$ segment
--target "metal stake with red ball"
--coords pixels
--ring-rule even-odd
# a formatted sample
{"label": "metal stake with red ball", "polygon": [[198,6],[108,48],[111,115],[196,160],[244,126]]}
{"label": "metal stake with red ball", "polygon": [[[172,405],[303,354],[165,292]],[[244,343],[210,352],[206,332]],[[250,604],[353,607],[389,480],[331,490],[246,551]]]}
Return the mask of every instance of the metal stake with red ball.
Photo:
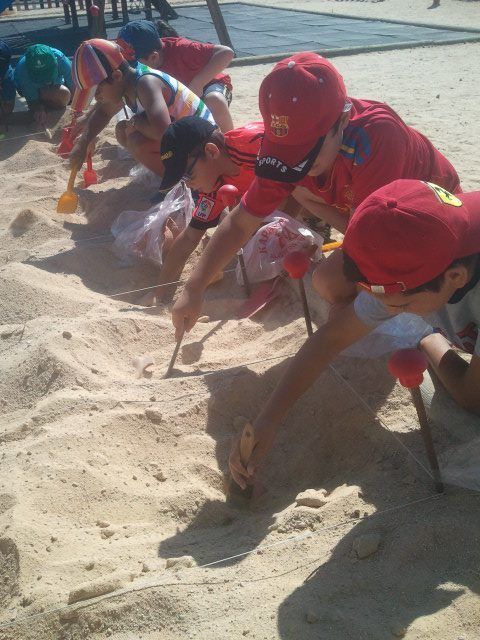
{"label": "metal stake with red ball", "polygon": [[292,251],[284,258],[283,265],[285,270],[291,278],[299,280],[299,285],[307,331],[307,332],[310,337],[313,333],[310,311],[309,310],[303,279],[310,266],[310,260],[304,252],[298,251]]}
{"label": "metal stake with red ball", "polygon": [[417,349],[405,349],[394,352],[388,362],[388,368],[393,377],[397,378],[402,385],[410,390],[413,402],[417,413],[422,435],[433,476],[437,492],[441,493],[445,490],[442,481],[438,461],[436,454],[425,408],[419,387],[423,380],[423,374],[428,366],[428,359],[422,352]]}
{"label": "metal stake with red ball", "polygon": [[90,15],[93,17],[98,17],[100,13],[100,8],[96,5],[92,4],[89,10]]}
{"label": "metal stake with red ball", "polygon": [[[218,189],[217,196],[227,208],[231,209],[237,205],[240,198],[239,189],[233,185],[225,184]],[[240,249],[237,253],[238,258],[242,274],[243,283],[247,296],[250,297],[251,293],[251,288],[248,277],[242,249]]]}

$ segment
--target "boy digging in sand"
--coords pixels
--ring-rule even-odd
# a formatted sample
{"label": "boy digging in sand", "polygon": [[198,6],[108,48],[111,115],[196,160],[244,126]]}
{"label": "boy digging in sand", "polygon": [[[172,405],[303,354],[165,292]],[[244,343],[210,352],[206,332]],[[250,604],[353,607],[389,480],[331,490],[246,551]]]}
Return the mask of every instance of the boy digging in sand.
{"label": "boy digging in sand", "polygon": [[[347,278],[363,289],[353,304],[345,308],[310,337],[294,358],[274,391],[253,424],[255,443],[252,455],[245,467],[240,460],[239,441],[234,444],[230,457],[230,467],[234,478],[241,487],[253,482],[256,472],[272,445],[280,423],[296,401],[314,382],[339,353],[394,315],[406,312],[422,316],[431,326],[419,343],[440,383],[456,403],[447,415],[448,421],[452,418],[473,421],[480,427],[480,419],[468,413],[480,414],[480,339],[478,333],[480,322],[480,192],[465,193],[456,196],[433,184],[414,180],[398,180],[376,191],[357,208],[346,231],[343,247],[344,272]],[[451,344],[473,355],[469,363],[452,348]]]}
{"label": "boy digging in sand", "polygon": [[[261,83],[259,100],[265,131],[255,169],[256,176],[241,202],[222,222],[202,256],[173,309],[172,318],[178,333],[185,326],[188,331],[193,326],[201,310],[203,294],[211,276],[225,266],[235,253],[262,224],[262,219],[267,216],[291,193],[310,211],[344,233],[350,215],[363,199],[378,188],[398,178],[419,179],[433,181],[452,191],[458,189],[459,181],[454,168],[422,134],[407,126],[388,105],[368,100],[348,98],[341,75],[328,60],[314,53],[299,53],[279,62]],[[313,284],[319,294],[330,302],[343,304],[355,295],[356,287],[344,278],[341,267],[341,253],[334,252],[329,258],[320,262],[313,277]]]}
{"label": "boy digging in sand", "polygon": [[116,114],[127,104],[135,114],[131,119],[117,123],[116,136],[119,144],[127,149],[136,160],[158,175],[163,175],[163,163],[160,157],[160,143],[163,135],[170,122],[188,115],[196,115],[213,123],[211,113],[200,98],[171,76],[140,63],[134,71],[123,56],[118,45],[101,39],[92,39],[82,43],[75,53],[73,65],[73,76],[78,92],[75,96],[73,108],[85,102],[87,94],[95,88],[96,103],[81,125],[83,130],[76,142],[70,155],[71,166],[81,166],[86,156],[88,147]]}
{"label": "boy digging in sand", "polygon": [[230,77],[222,72],[233,59],[233,52],[229,47],[192,41],[182,37],[168,37],[160,38],[157,28],[152,22],[145,20],[135,20],[123,26],[118,35],[117,42],[121,47],[125,58],[129,61],[137,61],[155,69],[160,70],[176,78],[202,99],[210,110],[220,130],[224,132],[233,129],[233,124],[229,109],[232,97],[232,86]]}

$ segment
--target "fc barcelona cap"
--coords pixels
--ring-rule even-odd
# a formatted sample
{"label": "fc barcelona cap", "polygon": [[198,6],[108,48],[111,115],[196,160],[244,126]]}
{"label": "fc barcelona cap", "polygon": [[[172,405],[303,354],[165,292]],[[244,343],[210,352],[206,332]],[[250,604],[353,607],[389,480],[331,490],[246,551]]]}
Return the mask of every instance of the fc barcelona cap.
{"label": "fc barcelona cap", "polygon": [[57,59],[52,48],[46,45],[38,44],[28,47],[25,53],[25,67],[29,76],[33,82],[40,84],[46,83],[51,83],[55,77],[58,69]]}
{"label": "fc barcelona cap", "polygon": [[279,62],[262,82],[259,94],[259,105],[265,127],[265,134],[257,161],[256,172],[258,176],[285,182],[296,182],[307,174],[323,142],[323,138],[333,126],[343,111],[350,109],[342,76],[328,60],[315,53],[305,52],[295,54]]}
{"label": "fc barcelona cap", "polygon": [[210,140],[212,134],[218,127],[207,120],[196,116],[187,116],[169,125],[165,131],[161,143],[161,159],[165,168],[165,172],[160,186],[160,190],[165,191],[170,189],[181,180],[185,173],[188,163],[188,156],[205,144]]}
{"label": "fc barcelona cap", "polygon": [[93,94],[91,90],[112,74],[125,61],[120,48],[117,44],[106,40],[97,38],[84,41],[80,45],[74,54],[72,66],[72,77],[76,90],[72,105],[73,111],[81,111],[87,101],[85,96],[90,95],[90,99]]}
{"label": "fc barcelona cap", "polygon": [[416,180],[397,180],[374,192],[364,200],[351,217],[343,243],[343,250],[354,262],[367,281],[358,283],[373,293],[390,295],[416,288],[427,283],[445,271],[455,259],[480,253],[480,191],[453,195],[435,184]]}

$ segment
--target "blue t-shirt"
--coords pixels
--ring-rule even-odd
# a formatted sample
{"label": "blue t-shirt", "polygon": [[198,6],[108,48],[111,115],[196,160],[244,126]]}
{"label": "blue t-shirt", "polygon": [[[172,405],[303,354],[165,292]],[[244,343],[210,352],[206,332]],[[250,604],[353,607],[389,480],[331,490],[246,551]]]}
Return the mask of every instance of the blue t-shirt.
{"label": "blue t-shirt", "polygon": [[20,59],[16,66],[14,74],[15,82],[18,93],[24,97],[29,102],[34,102],[39,100],[39,91],[43,86],[50,85],[59,85],[63,84],[69,88],[73,95],[74,88],[72,80],[71,69],[71,64],[68,58],[59,50],[52,47],[51,48],[57,60],[57,71],[55,76],[50,83],[36,83],[30,77],[27,71],[25,61],[25,55]]}
{"label": "blue t-shirt", "polygon": [[14,72],[12,66],[9,65],[7,70],[4,76],[0,80],[0,100],[4,102],[11,102],[15,100],[16,92],[15,84],[14,79]]}

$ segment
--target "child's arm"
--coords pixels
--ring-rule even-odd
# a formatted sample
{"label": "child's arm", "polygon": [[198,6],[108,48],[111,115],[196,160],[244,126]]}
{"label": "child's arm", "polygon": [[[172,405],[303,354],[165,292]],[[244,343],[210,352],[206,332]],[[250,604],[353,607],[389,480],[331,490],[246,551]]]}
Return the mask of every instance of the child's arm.
{"label": "child's arm", "polygon": [[134,117],[134,128],[146,137],[160,142],[166,129],[170,124],[171,120],[167,105],[162,90],[164,86],[161,79],[152,75],[146,75],[141,78],[137,85],[137,90],[138,98],[146,112]]}
{"label": "child's arm", "polygon": [[[197,229],[188,225],[177,237],[166,257],[161,270],[159,284],[160,285],[178,280],[189,257],[194,250],[198,245],[205,233],[205,230]],[[156,291],[157,303],[164,297],[167,287],[161,287]]]}
{"label": "child's arm", "polygon": [[233,478],[244,489],[247,479],[252,479],[258,467],[266,456],[272,445],[281,422],[294,404],[307,390],[340,352],[370,332],[372,328],[362,322],[356,315],[353,304],[341,310],[335,318],[319,328],[304,344],[289,365],[286,371],[258,416],[252,424],[255,432],[255,447],[246,469],[240,461],[239,439],[233,444],[229,463]]}
{"label": "child's arm", "polygon": [[473,355],[470,364],[458,355],[451,347],[447,340],[439,333],[433,333],[423,338],[420,342],[420,348],[427,356],[430,364],[449,393],[460,406],[469,411],[480,414],[480,356]]}
{"label": "child's arm", "polygon": [[87,117],[85,121],[82,133],[77,139],[69,156],[70,163],[72,167],[81,167],[85,159],[89,145],[101,131],[105,128],[112,118],[122,107],[122,103],[118,103],[113,105],[103,105],[96,103],[91,112]]}
{"label": "child's arm", "polygon": [[298,187],[293,191],[292,195],[299,203],[315,216],[320,218],[325,222],[329,224],[335,229],[343,233],[345,233],[349,217],[346,213],[342,213],[335,207],[327,204],[320,198],[304,187]]}
{"label": "child's arm", "polygon": [[220,73],[229,65],[233,58],[234,52],[228,47],[220,45],[216,45],[213,50],[213,55],[207,63],[190,82],[189,87],[193,92],[199,96],[202,96],[204,87],[218,74]]}

